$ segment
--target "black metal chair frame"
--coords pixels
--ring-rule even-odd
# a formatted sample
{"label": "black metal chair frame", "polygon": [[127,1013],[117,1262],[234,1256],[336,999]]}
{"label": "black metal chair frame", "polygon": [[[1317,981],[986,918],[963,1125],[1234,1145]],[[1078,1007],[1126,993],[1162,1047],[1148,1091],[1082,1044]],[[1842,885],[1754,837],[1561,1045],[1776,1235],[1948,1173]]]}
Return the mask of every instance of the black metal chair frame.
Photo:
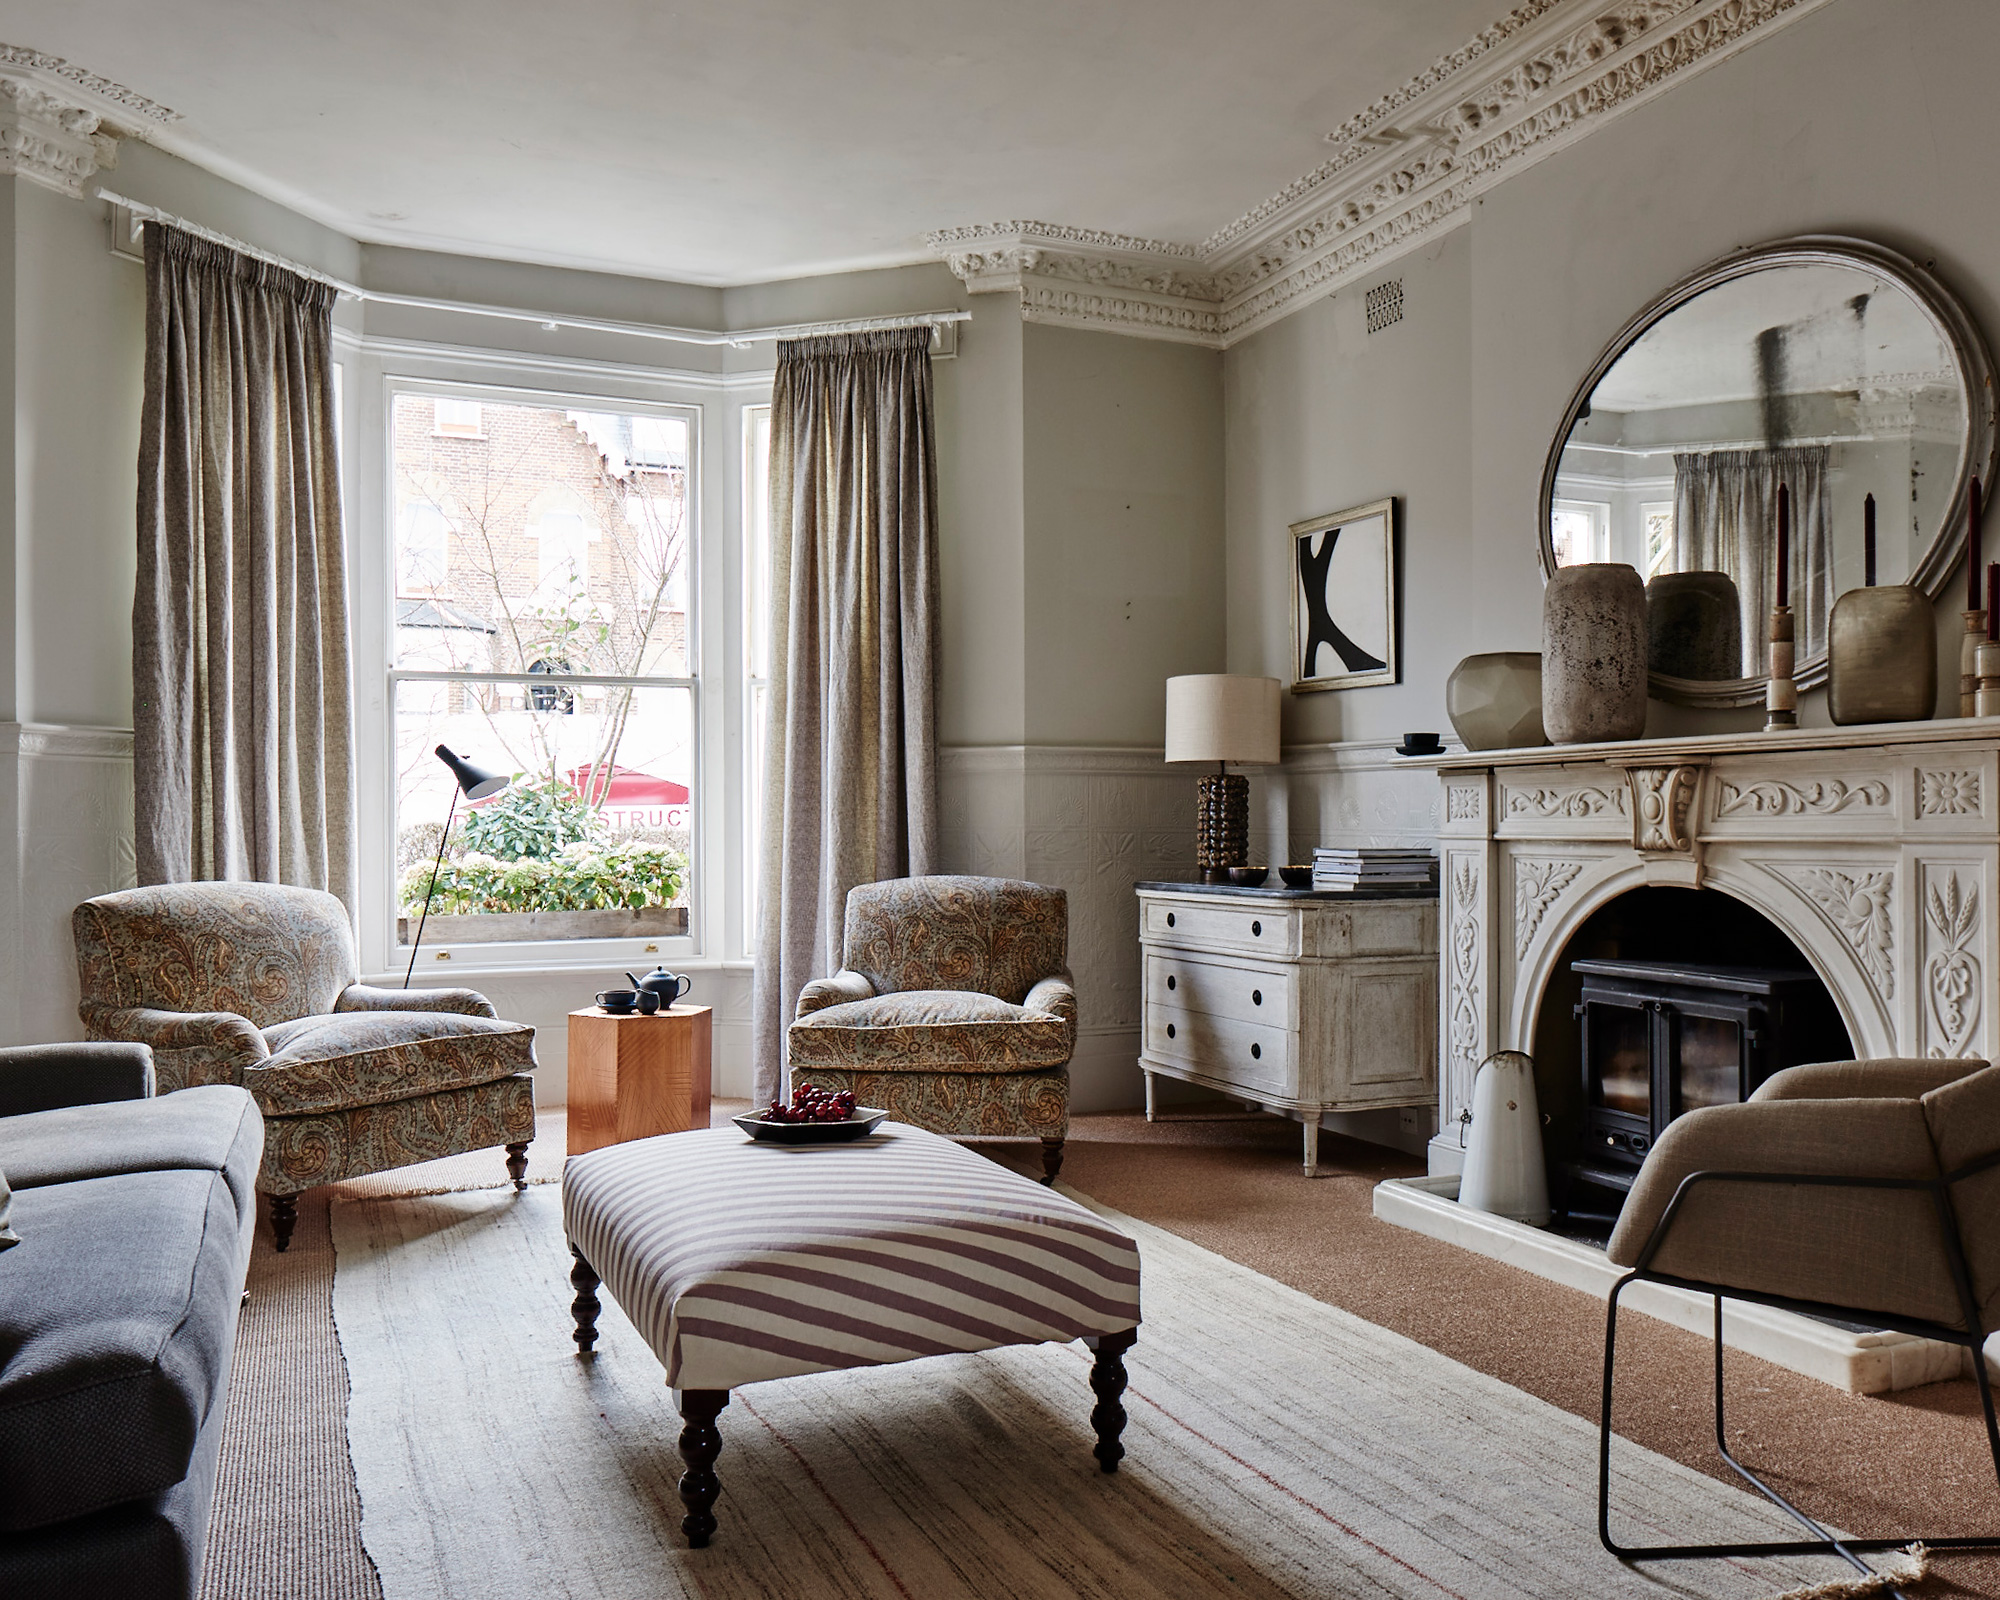
{"label": "black metal chair frame", "polygon": [[[1728,1446],[1724,1420],[1723,1297],[1815,1316],[1866,1320],[1874,1326],[1969,1347],[1996,1476],[2000,1484],[2000,1427],[1983,1351],[1986,1331],[1981,1320],[1951,1191],[1952,1185],[2000,1165],[2000,1151],[1936,1179],[1866,1178],[1804,1173],[1696,1171],[1682,1181],[1652,1232],[1634,1268],[1617,1282],[1608,1298],[1601,1408],[1597,1529],[1605,1550],[1625,1561],[1820,1554],[1840,1557],[1865,1574],[1874,1572],[1856,1552],[1902,1548],[1915,1538],[1840,1538],[1804,1512],[1737,1460]],[[1881,1312],[1750,1291],[1654,1271],[1649,1267],[1688,1197],[1703,1182],[1918,1191],[1930,1193],[1938,1213],[1947,1261],[1966,1325],[1962,1328]],[[1712,1295],[1714,1303],[1714,1400],[1716,1445],[1724,1461],[1755,1490],[1814,1536],[1805,1540],[1627,1547],[1612,1539],[1609,1516],[1610,1455],[1617,1316],[1620,1294],[1636,1280]],[[2000,1548],[2000,1536],[1921,1538],[1928,1550]],[[1900,1589],[1887,1591],[1902,1600]]]}

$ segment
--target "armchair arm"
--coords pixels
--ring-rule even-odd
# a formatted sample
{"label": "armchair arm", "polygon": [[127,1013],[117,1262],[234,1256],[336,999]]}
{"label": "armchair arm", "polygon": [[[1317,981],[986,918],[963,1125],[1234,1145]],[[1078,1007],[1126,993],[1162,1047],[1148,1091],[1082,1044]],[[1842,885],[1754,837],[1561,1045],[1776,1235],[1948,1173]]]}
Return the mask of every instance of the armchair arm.
{"label": "armchair arm", "polygon": [[840,1004],[872,998],[876,992],[867,977],[850,970],[843,969],[831,977],[809,981],[802,987],[796,1004],[794,1021],[800,1019],[813,1012]]}
{"label": "armchair arm", "polygon": [[481,993],[464,988],[414,990],[390,989],[354,983],[345,988],[335,1001],[334,1012],[371,1011],[449,1012],[488,1018],[496,1017],[495,1009]]}
{"label": "armchair arm", "polygon": [[1779,1100],[1702,1108],[1672,1122],[1648,1156],[1606,1251],[1611,1262],[1691,1281],[1803,1301],[1958,1325],[1964,1317],[1949,1270],[1935,1189],[1939,1172],[1921,1104],[1907,1099]]}
{"label": "armchair arm", "polygon": [[95,1040],[130,1041],[149,1045],[155,1050],[206,1049],[231,1051],[259,1061],[270,1054],[261,1032],[246,1017],[224,1012],[184,1013],[144,1007],[114,1007],[103,1002],[86,1000],[78,1007],[88,1035]]}
{"label": "armchair arm", "polygon": [[1061,1017],[1067,1025],[1073,1039],[1077,1021],[1077,1000],[1074,980],[1069,970],[1065,968],[1034,983],[1024,998],[1023,1005],[1027,1010],[1049,1013]]}
{"label": "armchair arm", "polygon": [[0,1117],[64,1107],[152,1097],[155,1088],[152,1054],[146,1045],[125,1043],[64,1043],[0,1049]]}
{"label": "armchair arm", "polygon": [[1930,1058],[1879,1058],[1798,1065],[1772,1075],[1751,1096],[1752,1101],[1872,1099],[1918,1099],[1927,1093],[1986,1068],[1986,1061],[1972,1059],[1946,1060]]}

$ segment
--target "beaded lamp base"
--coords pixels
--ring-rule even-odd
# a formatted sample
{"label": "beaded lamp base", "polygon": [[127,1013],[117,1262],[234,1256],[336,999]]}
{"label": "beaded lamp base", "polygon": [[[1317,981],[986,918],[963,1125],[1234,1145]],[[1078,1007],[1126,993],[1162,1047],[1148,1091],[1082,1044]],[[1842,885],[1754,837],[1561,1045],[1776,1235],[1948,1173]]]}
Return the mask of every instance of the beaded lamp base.
{"label": "beaded lamp base", "polygon": [[1229,867],[1247,865],[1248,848],[1248,781],[1244,776],[1223,771],[1201,778],[1198,791],[1197,840],[1197,864],[1204,882],[1224,882]]}

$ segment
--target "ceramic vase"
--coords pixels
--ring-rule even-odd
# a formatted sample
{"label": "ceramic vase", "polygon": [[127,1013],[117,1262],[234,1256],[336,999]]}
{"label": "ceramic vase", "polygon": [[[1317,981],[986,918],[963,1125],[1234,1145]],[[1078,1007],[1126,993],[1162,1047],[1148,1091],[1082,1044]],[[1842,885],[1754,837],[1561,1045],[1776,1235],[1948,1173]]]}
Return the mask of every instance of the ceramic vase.
{"label": "ceramic vase", "polygon": [[1837,725],[1923,720],[1934,715],[1937,693],[1937,654],[1933,605],[1920,591],[1906,585],[1852,589],[1837,598],[1831,612],[1828,639],[1828,706],[1830,719]]}
{"label": "ceramic vase", "polygon": [[1707,682],[1737,679],[1746,676],[1742,656],[1742,629],[1739,591],[1726,572],[1697,571],[1659,574],[1645,584],[1649,671],[1665,676]]}
{"label": "ceramic vase", "polygon": [[1522,1052],[1501,1051],[1488,1058],[1478,1069],[1473,1088],[1470,1126],[1458,1198],[1460,1204],[1534,1226],[1547,1225],[1550,1213],[1539,1111],[1531,1058]]}
{"label": "ceramic vase", "polygon": [[1468,656],[1457,665],[1446,683],[1446,709],[1449,720],[1468,750],[1534,747],[1547,743],[1542,721],[1541,658],[1539,652],[1495,652]]}
{"label": "ceramic vase", "polygon": [[1558,567],[1543,593],[1542,722],[1550,743],[1564,744],[1635,739],[1644,733],[1647,708],[1647,629],[1645,588],[1634,568],[1621,562]]}

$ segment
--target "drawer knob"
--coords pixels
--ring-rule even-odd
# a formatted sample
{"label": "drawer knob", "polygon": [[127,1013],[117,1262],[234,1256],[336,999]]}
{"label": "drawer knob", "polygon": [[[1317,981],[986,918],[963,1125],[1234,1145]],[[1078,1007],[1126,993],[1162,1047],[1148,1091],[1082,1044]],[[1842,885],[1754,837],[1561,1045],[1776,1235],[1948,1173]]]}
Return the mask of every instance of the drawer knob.
{"label": "drawer knob", "polygon": [[1263,998],[1260,990],[1253,990],[1252,998],[1253,1004],[1261,1006],[1263,1002]]}
{"label": "drawer knob", "polygon": [[1253,920],[1251,925],[1251,929],[1253,936],[1261,937],[1261,921]]}
{"label": "drawer knob", "polygon": [[1174,1038],[1176,1035],[1176,1026],[1169,1022],[1166,1026],[1166,1033],[1169,1038]]}
{"label": "drawer knob", "polygon": [[1253,1059],[1261,1059],[1261,1045],[1254,1042],[1251,1046],[1250,1052]]}
{"label": "drawer knob", "polygon": [[1169,975],[1166,980],[1166,986],[1170,992],[1176,989],[1177,985],[1175,976]]}
{"label": "drawer knob", "polygon": [[1170,912],[1166,914],[1166,924],[1170,929],[1176,925],[1176,918],[1174,913]]}

